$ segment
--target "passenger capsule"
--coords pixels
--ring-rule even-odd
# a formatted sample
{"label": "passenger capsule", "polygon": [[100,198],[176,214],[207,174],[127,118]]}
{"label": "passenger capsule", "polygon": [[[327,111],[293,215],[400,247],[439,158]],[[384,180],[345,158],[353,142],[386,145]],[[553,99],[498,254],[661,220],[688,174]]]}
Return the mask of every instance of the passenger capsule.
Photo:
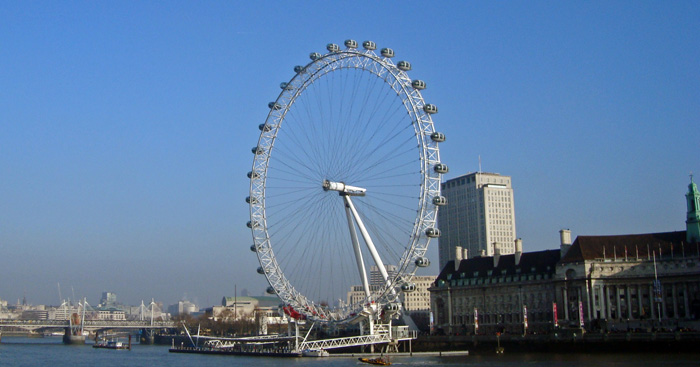
{"label": "passenger capsule", "polygon": [[345,46],[350,49],[355,49],[359,46],[358,45],[357,41],[350,39],[346,40],[345,39],[344,44]]}
{"label": "passenger capsule", "polygon": [[269,101],[268,106],[271,110],[279,110],[281,109],[281,105],[275,102],[270,102]]}
{"label": "passenger capsule", "polygon": [[438,108],[435,105],[431,104],[426,104],[423,108],[424,111],[429,114],[435,114],[438,112]]}
{"label": "passenger capsule", "polygon": [[319,53],[314,52],[309,55],[309,58],[314,61],[320,58],[321,58],[321,54]]}
{"label": "passenger capsule", "polygon": [[443,133],[439,132],[433,132],[430,137],[431,137],[432,140],[436,142],[443,142],[446,140],[446,136]]}
{"label": "passenger capsule", "polygon": [[439,163],[434,166],[435,173],[436,172],[442,174],[447,173],[449,170],[447,165],[440,163]]}
{"label": "passenger capsule", "polygon": [[383,308],[387,311],[399,311],[401,307],[400,306],[398,303],[389,303]]}
{"label": "passenger capsule", "polygon": [[265,272],[263,268],[262,267],[258,267],[257,269],[257,273],[260,274],[265,274]]}
{"label": "passenger capsule", "polygon": [[250,196],[247,196],[245,200],[247,202],[245,203],[252,204],[250,203],[254,204],[257,204],[257,200],[255,197],[251,198]]}
{"label": "passenger capsule", "polygon": [[251,171],[250,170],[247,174],[247,177],[250,179],[257,179],[259,176],[259,174],[255,172]]}
{"label": "passenger capsule", "polygon": [[250,246],[250,250],[253,252],[257,252],[257,248],[255,244],[254,244]]}
{"label": "passenger capsule", "polygon": [[339,51],[339,47],[338,45],[333,43],[328,43],[326,47],[329,52],[337,52]]}
{"label": "passenger capsule", "polygon": [[376,43],[372,41],[364,41],[363,43],[363,47],[367,50],[375,50],[376,48]]}
{"label": "passenger capsule", "polygon": [[430,262],[428,258],[424,257],[420,257],[415,260],[415,262],[416,266],[421,267],[428,267],[430,264]]}
{"label": "passenger capsule", "polygon": [[394,53],[393,49],[389,48],[384,48],[380,50],[382,57],[390,58],[394,57]]}
{"label": "passenger capsule", "polygon": [[416,285],[412,283],[405,283],[401,285],[401,289],[402,291],[407,293],[414,292],[416,289]]}
{"label": "passenger capsule", "polygon": [[284,90],[292,90],[294,89],[293,86],[286,82],[282,82],[281,84],[280,82],[280,88]]}
{"label": "passenger capsule", "polygon": [[298,74],[304,72],[305,68],[302,66],[298,65],[294,67],[295,74],[296,73]]}
{"label": "passenger capsule", "polygon": [[432,200],[433,204],[437,206],[443,206],[447,205],[447,198],[443,196],[434,196]]}
{"label": "passenger capsule", "polygon": [[271,125],[267,124],[260,124],[258,127],[260,131],[264,131],[267,132],[271,130],[272,129]]}
{"label": "passenger capsule", "polygon": [[398,68],[403,71],[409,71],[411,70],[411,66],[410,62],[406,61],[399,61],[397,65]]}
{"label": "passenger capsule", "polygon": [[426,83],[422,80],[413,80],[411,84],[413,88],[418,90],[422,90],[426,88]]}
{"label": "passenger capsule", "polygon": [[428,228],[427,230],[426,228],[425,234],[430,238],[435,238],[440,237],[441,234],[439,229],[435,228]]}
{"label": "passenger capsule", "polygon": [[257,155],[264,153],[264,149],[256,146],[251,149],[252,153],[256,154]]}
{"label": "passenger capsule", "polygon": [[276,293],[274,288],[271,286],[267,288],[266,291],[269,294],[274,294]]}

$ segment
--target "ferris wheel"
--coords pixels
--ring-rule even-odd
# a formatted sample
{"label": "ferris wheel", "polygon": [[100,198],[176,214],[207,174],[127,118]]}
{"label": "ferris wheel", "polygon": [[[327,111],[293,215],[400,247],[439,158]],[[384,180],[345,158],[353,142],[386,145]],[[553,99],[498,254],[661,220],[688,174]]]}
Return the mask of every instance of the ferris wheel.
{"label": "ferris wheel", "polygon": [[252,150],[254,157],[250,178],[250,194],[246,199],[250,206],[250,220],[247,224],[253,235],[252,251],[256,252],[260,263],[258,270],[269,282],[268,293],[278,295],[287,314],[296,319],[333,322],[345,322],[362,317],[371,317],[399,308],[401,293],[416,290],[411,280],[417,268],[430,265],[426,253],[430,240],[441,235],[436,224],[438,206],[446,205],[446,199],[440,195],[440,177],[448,168],[440,160],[438,145],[446,137],[434,128],[432,118],[438,107],[424,102],[421,91],[427,87],[425,81],[409,79],[411,65],[408,61],[393,62],[394,50],[385,47],[378,52],[375,42],[364,41],[361,50],[355,40],[346,40],[344,50],[335,44],[327,44],[327,53],[311,53],[309,64],[295,66],[293,78],[280,84],[281,91],[274,102],[267,104],[270,110],[264,123],[259,125],[261,133],[257,144]]}

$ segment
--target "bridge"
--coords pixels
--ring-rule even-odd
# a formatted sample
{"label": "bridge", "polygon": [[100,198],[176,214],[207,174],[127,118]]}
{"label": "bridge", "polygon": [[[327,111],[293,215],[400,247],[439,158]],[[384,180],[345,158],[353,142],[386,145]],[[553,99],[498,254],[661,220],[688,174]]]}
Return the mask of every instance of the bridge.
{"label": "bridge", "polygon": [[[82,331],[86,331],[96,333],[107,330],[141,330],[146,331],[145,336],[142,341],[148,342],[152,342],[153,332],[158,329],[173,329],[177,327],[176,323],[172,321],[131,320],[86,320],[78,325],[72,324],[70,320],[30,320],[0,319],[0,337],[3,327],[11,327],[24,330],[31,332],[36,332],[42,330],[62,328],[65,330],[64,342],[68,343],[81,342],[74,337],[68,338],[71,334],[75,335],[76,328],[80,329],[82,337]],[[82,342],[85,341],[83,336]]]}

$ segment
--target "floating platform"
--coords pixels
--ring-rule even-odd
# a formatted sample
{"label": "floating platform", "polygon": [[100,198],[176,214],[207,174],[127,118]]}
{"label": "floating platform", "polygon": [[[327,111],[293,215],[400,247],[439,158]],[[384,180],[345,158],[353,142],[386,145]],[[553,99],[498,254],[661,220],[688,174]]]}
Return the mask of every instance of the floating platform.
{"label": "floating platform", "polygon": [[243,350],[231,348],[214,348],[192,347],[176,347],[168,349],[170,353],[185,353],[204,354],[227,355],[263,356],[266,357],[300,357],[302,356],[301,352],[265,350]]}

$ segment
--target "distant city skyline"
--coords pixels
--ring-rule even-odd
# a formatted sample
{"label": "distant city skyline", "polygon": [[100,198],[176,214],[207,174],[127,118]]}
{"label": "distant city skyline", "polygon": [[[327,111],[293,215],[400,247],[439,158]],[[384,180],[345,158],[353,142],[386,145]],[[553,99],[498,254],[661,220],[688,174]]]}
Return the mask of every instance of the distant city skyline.
{"label": "distant city skyline", "polygon": [[[362,1],[332,5],[320,2],[266,4],[215,2],[179,3],[7,2],[0,5],[3,56],[0,60],[0,282],[0,297],[12,304],[26,296],[29,303],[58,305],[61,298],[88,298],[88,303],[98,303],[102,292],[114,292],[125,305],[153,299],[169,306],[184,298],[202,306],[212,305],[246,287],[251,295],[263,295],[268,282],[255,271],[259,264],[250,247],[248,192],[252,154],[270,103],[280,92],[279,84],[293,77],[293,66],[307,64],[310,52],[324,52],[327,43],[371,40],[396,52],[395,60],[411,61],[411,77],[426,81],[425,98],[439,107],[434,126],[448,138],[440,147],[441,161],[449,166],[448,179],[479,170],[496,172],[513,177],[518,237],[522,237],[524,251],[558,248],[560,228],[569,228],[575,236],[675,231],[685,229],[685,194],[691,171],[700,172],[700,88],[700,3],[691,1],[661,2],[524,2],[490,3],[454,2],[437,4]],[[432,241],[427,254],[433,265],[420,275],[437,275],[437,241]]]}

